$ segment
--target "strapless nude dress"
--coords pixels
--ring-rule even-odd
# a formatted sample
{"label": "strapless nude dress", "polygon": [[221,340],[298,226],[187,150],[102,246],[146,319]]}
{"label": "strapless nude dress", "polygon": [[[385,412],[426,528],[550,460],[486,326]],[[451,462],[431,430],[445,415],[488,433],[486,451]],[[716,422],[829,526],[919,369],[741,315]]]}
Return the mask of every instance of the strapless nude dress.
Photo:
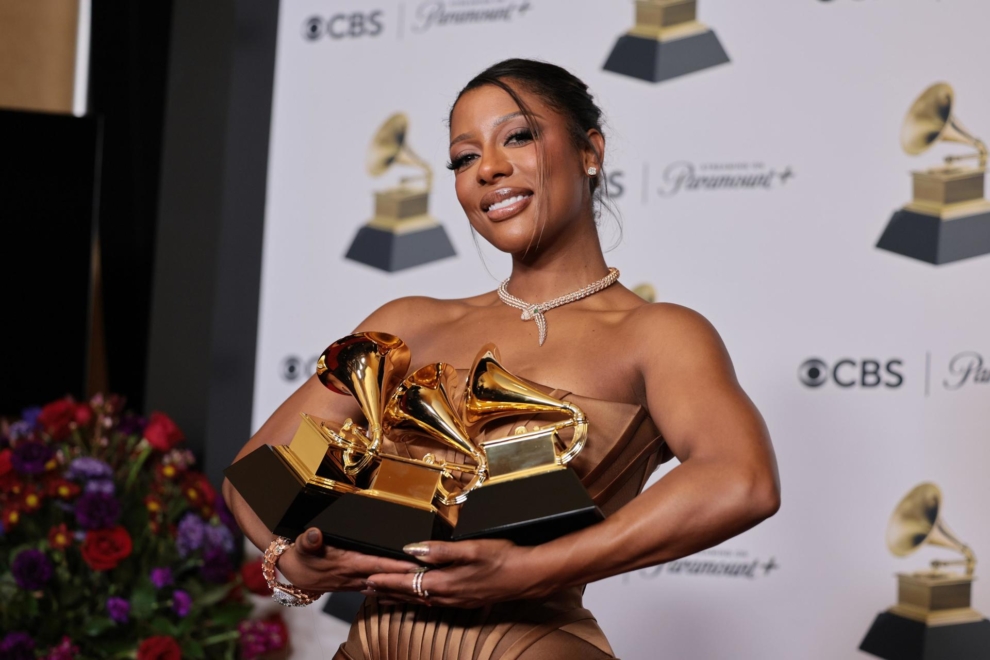
{"label": "strapless nude dress", "polygon": [[[374,597],[366,598],[353,623],[347,640],[338,650],[333,660],[586,660],[615,657],[609,643],[591,612],[582,606],[583,587],[571,587],[542,600],[515,600],[474,609],[443,608],[414,605],[380,606]],[[640,493],[656,465],[670,457],[659,432],[643,406],[583,397],[533,384],[554,397],[571,401],[585,412],[589,420],[588,444],[570,464],[607,517]],[[549,422],[536,416],[494,422],[483,430],[486,437],[505,437],[521,424],[531,428]],[[421,455],[428,451],[443,456],[445,449],[418,443],[414,446],[391,443],[386,450],[401,455]],[[450,460],[459,458],[451,453]]]}

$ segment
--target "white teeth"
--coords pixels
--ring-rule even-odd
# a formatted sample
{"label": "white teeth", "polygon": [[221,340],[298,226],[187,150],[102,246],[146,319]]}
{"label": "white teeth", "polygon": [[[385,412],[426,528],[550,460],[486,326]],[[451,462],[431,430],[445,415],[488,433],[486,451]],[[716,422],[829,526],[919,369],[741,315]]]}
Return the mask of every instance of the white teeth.
{"label": "white teeth", "polygon": [[497,210],[508,206],[529,197],[529,195],[518,195],[516,196],[510,197],[502,200],[488,207],[487,211]]}

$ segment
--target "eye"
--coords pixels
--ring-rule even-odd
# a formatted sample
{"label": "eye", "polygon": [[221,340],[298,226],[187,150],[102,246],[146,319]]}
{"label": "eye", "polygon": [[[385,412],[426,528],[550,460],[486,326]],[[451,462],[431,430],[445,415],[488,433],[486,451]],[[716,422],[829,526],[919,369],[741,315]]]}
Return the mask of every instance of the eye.
{"label": "eye", "polygon": [[506,145],[513,144],[524,144],[533,140],[533,136],[532,131],[528,128],[523,128],[514,131],[507,136],[505,142]]}
{"label": "eye", "polygon": [[468,153],[453,159],[446,164],[446,168],[449,170],[456,171],[460,169],[476,158],[476,154]]}

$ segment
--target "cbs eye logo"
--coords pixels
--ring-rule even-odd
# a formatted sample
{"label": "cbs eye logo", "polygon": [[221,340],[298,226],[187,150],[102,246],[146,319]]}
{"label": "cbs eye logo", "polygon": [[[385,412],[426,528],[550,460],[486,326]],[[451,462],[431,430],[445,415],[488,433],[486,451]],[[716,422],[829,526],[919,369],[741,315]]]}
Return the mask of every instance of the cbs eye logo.
{"label": "cbs eye logo", "polygon": [[302,36],[309,41],[316,41],[325,36],[335,40],[364,37],[376,37],[384,31],[384,25],[382,21],[383,13],[382,9],[368,12],[337,13],[327,18],[319,16],[313,16],[305,20],[302,27]]}
{"label": "cbs eye logo", "polygon": [[290,382],[296,381],[302,379],[304,380],[316,372],[316,365],[318,358],[316,355],[308,360],[304,360],[298,356],[294,355],[289,355],[282,360],[280,364],[279,373],[283,380]]}
{"label": "cbs eye logo", "polygon": [[842,388],[860,387],[866,389],[881,387],[892,389],[901,387],[904,381],[904,376],[900,369],[903,365],[903,360],[894,358],[884,361],[868,358],[857,360],[846,358],[838,360],[830,367],[823,359],[811,358],[801,364],[798,370],[798,378],[808,388],[819,388],[830,381]]}

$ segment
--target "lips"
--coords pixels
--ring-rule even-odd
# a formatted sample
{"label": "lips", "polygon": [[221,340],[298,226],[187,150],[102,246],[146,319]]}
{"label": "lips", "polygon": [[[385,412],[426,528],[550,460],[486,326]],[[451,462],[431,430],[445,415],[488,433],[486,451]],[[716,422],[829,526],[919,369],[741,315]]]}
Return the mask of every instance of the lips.
{"label": "lips", "polygon": [[480,202],[481,210],[492,220],[502,220],[517,214],[525,208],[531,201],[533,194],[533,190],[522,188],[513,187],[509,188],[501,188],[486,194]]}

